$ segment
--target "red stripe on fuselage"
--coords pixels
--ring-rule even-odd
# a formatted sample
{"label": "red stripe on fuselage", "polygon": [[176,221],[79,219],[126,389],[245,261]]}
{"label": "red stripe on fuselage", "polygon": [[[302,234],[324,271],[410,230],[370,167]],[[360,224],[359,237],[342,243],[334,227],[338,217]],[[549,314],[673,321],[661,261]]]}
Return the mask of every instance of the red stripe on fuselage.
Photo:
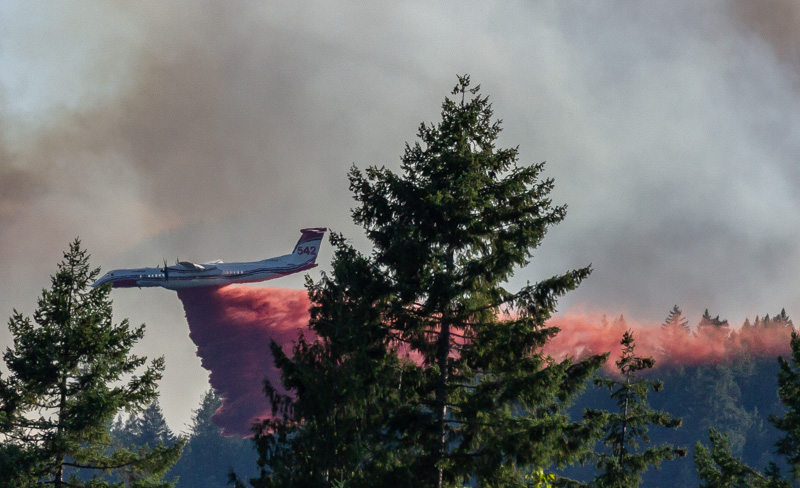
{"label": "red stripe on fuselage", "polygon": [[121,288],[134,287],[138,286],[137,284],[137,280],[133,279],[124,279],[122,280],[117,280],[112,282],[112,287],[115,288]]}

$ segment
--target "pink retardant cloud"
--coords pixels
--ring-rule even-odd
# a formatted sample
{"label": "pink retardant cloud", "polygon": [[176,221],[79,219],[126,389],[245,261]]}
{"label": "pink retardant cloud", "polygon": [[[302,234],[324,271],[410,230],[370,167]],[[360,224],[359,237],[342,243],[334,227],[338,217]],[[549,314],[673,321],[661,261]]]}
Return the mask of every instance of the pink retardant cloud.
{"label": "pink retardant cloud", "polygon": [[[275,367],[269,344],[274,340],[289,355],[301,332],[308,341],[314,337],[308,328],[310,302],[305,290],[231,286],[223,288],[203,288],[180,290],[177,295],[182,300],[190,331],[203,367],[210,371],[210,384],[223,399],[223,405],[212,418],[222,429],[224,435],[252,435],[252,424],[270,415],[270,406],[263,391],[264,378],[280,389],[280,371]],[[691,332],[679,327],[666,328],[657,323],[639,322],[627,319],[606,320],[604,314],[572,310],[549,319],[548,324],[561,330],[544,348],[544,352],[556,358],[572,356],[578,359],[591,354],[611,352],[605,370],[616,371],[615,362],[620,354],[620,341],[626,329],[633,332],[638,355],[656,359],[656,367],[675,365],[695,366],[732,360],[745,354],[755,357],[774,357],[788,354],[792,327],[770,324],[731,330],[726,327],[707,326]],[[418,356],[412,351],[400,351],[408,358],[418,361]]]}
{"label": "pink retardant cloud", "polygon": [[654,357],[657,366],[696,366],[733,360],[745,353],[755,357],[775,357],[789,354],[792,326],[771,325],[754,327],[744,327],[737,330],[727,327],[705,326],[691,332],[680,327],[662,327],[660,323],[635,321],[627,319],[607,320],[603,314],[569,311],[549,319],[548,325],[557,327],[561,330],[544,348],[545,352],[555,357],[573,356],[579,358],[592,354],[611,353],[605,369],[615,370],[615,363],[621,352],[620,340],[626,330],[631,330],[636,343],[636,354],[643,357]]}
{"label": "pink retardant cloud", "polygon": [[291,347],[301,332],[307,330],[309,302],[306,291],[275,288],[259,288],[247,286],[232,286],[223,288],[202,288],[179,290],[178,295],[183,304],[190,330],[190,336],[197,346],[197,353],[204,368],[210,371],[210,384],[223,399],[223,403],[212,419],[221,428],[224,435],[252,435],[252,424],[269,415],[270,406],[262,389],[265,376],[273,385],[280,386],[280,373],[275,366],[270,348],[271,341],[281,344],[284,352],[291,354]]}

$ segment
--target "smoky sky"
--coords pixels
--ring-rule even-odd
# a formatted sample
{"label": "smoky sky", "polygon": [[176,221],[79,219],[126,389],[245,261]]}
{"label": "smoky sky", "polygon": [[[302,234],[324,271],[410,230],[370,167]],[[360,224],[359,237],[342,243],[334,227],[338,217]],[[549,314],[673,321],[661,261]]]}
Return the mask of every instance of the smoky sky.
{"label": "smoky sky", "polygon": [[[117,4],[89,0],[43,6],[7,1],[0,8],[0,270],[6,278],[0,285],[0,311],[9,316],[13,307],[29,313],[69,241],[78,235],[102,269],[158,265],[164,260],[252,260],[287,253],[303,227],[324,226],[343,232],[364,252],[370,245],[350,220],[351,199],[346,174],[351,166],[385,165],[397,170],[405,142],[413,142],[419,122],[436,122],[442,102],[459,75],[467,72],[491,100],[504,129],[500,146],[519,146],[522,164],[546,161],[546,176],[555,178],[554,204],[568,204],[567,220],[552,229],[528,267],[516,273],[512,286],[592,263],[594,274],[561,302],[561,311],[577,305],[659,321],[677,304],[698,320],[705,307],[736,324],[756,314],[798,313],[798,226],[800,45],[800,9],[792,2],[627,2],[395,2],[365,6],[360,2],[188,2]],[[141,352],[168,359],[161,404],[174,428],[181,429],[207,386],[207,373],[200,368],[177,297],[169,291],[114,290],[115,314],[148,326]],[[302,277],[292,277],[274,286],[302,287]],[[320,260],[323,270],[331,254],[323,248]]]}

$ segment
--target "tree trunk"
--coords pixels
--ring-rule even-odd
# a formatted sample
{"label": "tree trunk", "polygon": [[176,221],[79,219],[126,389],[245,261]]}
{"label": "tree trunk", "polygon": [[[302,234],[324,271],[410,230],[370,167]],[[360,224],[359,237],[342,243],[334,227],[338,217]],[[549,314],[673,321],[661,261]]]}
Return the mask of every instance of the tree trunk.
{"label": "tree trunk", "polygon": [[[60,442],[64,431],[64,420],[66,408],[68,376],[67,363],[66,339],[62,337],[60,362],[62,369],[62,374],[60,380],[59,389],[60,397],[59,401],[58,420],[56,436],[56,440]],[[66,322],[62,327],[69,331],[71,330],[73,302],[73,292],[74,282],[70,279],[67,300],[67,311]],[[60,488],[63,486],[63,472],[65,453],[59,452],[56,456],[57,468],[54,481],[54,488]],[[70,266],[70,276],[74,277],[76,272],[75,267],[72,263]]]}
{"label": "tree trunk", "polygon": [[443,458],[446,451],[446,428],[445,421],[447,413],[447,384],[449,372],[448,369],[448,359],[450,351],[450,324],[448,318],[442,320],[441,328],[438,340],[437,361],[440,371],[436,389],[435,413],[437,430],[440,436],[433,461],[434,486],[438,488],[442,488],[443,482],[443,471],[441,467],[434,466]]}
{"label": "tree trunk", "polygon": [[[60,440],[64,429],[63,421],[64,413],[66,406],[66,376],[64,375],[61,382],[60,389],[60,400],[58,418],[58,423],[55,439]],[[64,453],[58,453],[56,458],[57,468],[54,479],[54,488],[60,488],[63,486],[63,471]]]}
{"label": "tree trunk", "polygon": [[630,387],[631,379],[628,375],[626,382],[628,390],[626,392],[624,406],[623,411],[622,428],[620,445],[619,450],[619,463],[621,470],[623,466],[626,444],[626,440],[628,417],[628,406],[630,395]]}

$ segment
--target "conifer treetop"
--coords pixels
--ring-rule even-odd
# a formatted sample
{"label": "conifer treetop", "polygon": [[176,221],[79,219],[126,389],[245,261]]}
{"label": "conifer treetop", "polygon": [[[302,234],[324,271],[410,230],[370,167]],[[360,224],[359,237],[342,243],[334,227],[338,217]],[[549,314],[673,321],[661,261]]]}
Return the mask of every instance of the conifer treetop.
{"label": "conifer treetop", "polygon": [[89,256],[77,238],[70,245],[51,280],[51,288],[43,290],[31,319],[15,310],[8,324],[13,337],[13,348],[7,348],[3,356],[9,372],[7,377],[0,379],[0,427],[7,440],[2,446],[0,462],[12,462],[16,469],[9,471],[0,465],[0,485],[6,472],[16,477],[5,481],[23,483],[32,480],[44,481],[58,488],[64,486],[106,486],[106,482],[99,477],[84,483],[75,473],[101,473],[113,470],[125,470],[138,480],[152,482],[149,486],[170,486],[158,480],[180,454],[181,442],[171,447],[153,446],[152,450],[109,449],[112,443],[108,428],[119,411],[139,412],[157,397],[157,384],[164,370],[164,358],[156,358],[147,365],[147,358],[130,353],[133,347],[144,335],[144,325],[134,328],[125,320],[116,325],[113,321],[109,286],[92,288],[91,284],[100,271],[89,266]]}

